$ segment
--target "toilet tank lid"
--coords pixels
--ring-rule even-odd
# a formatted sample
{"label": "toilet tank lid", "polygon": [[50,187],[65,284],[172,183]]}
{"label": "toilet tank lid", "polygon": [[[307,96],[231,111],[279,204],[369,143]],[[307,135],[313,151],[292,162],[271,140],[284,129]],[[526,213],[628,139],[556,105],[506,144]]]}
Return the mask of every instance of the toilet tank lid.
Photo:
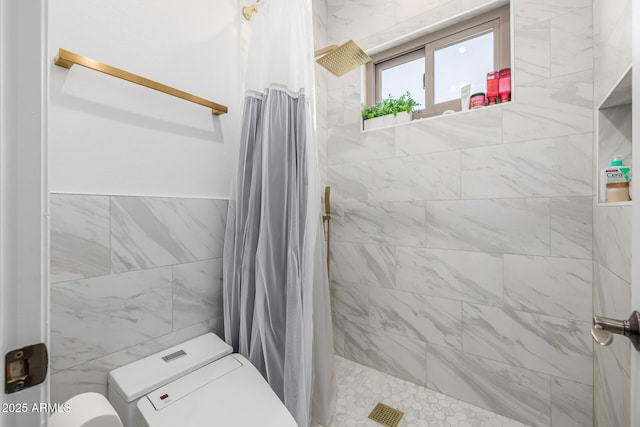
{"label": "toilet tank lid", "polygon": [[213,333],[206,334],[116,369],[109,372],[108,379],[110,392],[114,389],[126,402],[132,402],[159,387],[200,368],[205,365],[232,353],[232,348]]}

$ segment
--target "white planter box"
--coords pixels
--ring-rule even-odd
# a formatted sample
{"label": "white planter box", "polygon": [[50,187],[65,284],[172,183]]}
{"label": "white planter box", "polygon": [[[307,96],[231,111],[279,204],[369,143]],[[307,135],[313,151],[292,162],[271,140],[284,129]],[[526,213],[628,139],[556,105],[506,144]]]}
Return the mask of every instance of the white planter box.
{"label": "white planter box", "polygon": [[365,120],[363,120],[363,130],[365,131],[382,128],[388,127],[400,124],[406,123],[412,120],[412,113],[400,112],[395,116],[392,114]]}

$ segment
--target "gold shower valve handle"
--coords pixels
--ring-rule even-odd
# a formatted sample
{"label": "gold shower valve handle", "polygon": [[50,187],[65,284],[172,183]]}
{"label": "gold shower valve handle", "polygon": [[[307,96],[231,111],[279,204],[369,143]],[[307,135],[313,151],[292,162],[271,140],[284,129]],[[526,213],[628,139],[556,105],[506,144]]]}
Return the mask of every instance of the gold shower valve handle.
{"label": "gold shower valve handle", "polygon": [[330,200],[330,193],[331,187],[329,186],[325,186],[325,194],[324,198],[325,206],[325,216],[329,216],[329,218],[331,213]]}

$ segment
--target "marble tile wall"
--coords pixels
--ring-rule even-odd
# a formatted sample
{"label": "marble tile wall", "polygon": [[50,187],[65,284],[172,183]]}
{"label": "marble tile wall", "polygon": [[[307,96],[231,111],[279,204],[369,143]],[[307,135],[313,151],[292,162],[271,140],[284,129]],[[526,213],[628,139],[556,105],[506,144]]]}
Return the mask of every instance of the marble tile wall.
{"label": "marble tile wall", "polygon": [[619,0],[613,3],[607,0],[593,0],[593,18],[594,78],[594,104],[599,106],[615,84],[622,76],[631,63],[632,57],[632,31],[631,10],[632,0]]}
{"label": "marble tile wall", "polygon": [[[328,81],[328,178],[334,193],[331,266],[335,341],[337,354],[534,426],[592,426],[593,384],[605,379],[594,375],[590,327],[593,275],[593,95],[592,0],[512,0],[514,40],[514,103],[417,121],[398,127],[363,133],[359,131],[362,75],[356,71]],[[504,4],[500,1],[327,0],[329,42],[340,43],[351,38],[368,50],[462,13]]]}
{"label": "marble tile wall", "polygon": [[51,194],[51,341],[52,401],[61,402],[80,392],[95,391],[106,394],[106,380],[108,371],[209,331],[222,334],[222,251],[228,201],[224,200],[58,194]]}
{"label": "marble tile wall", "polygon": [[[599,206],[594,207],[593,313],[613,318],[626,319],[631,311],[631,206]],[[612,2],[604,0],[593,0],[594,92],[594,108],[598,107],[630,65],[632,52],[631,1],[627,0]],[[607,347],[594,346],[594,424],[599,427],[611,426],[630,427],[630,342],[619,339]],[[598,152],[598,163],[594,166],[597,171],[608,165],[614,154],[631,154],[631,105],[615,107],[597,111],[599,144],[594,138],[594,152]]]}
{"label": "marble tile wall", "polygon": [[[315,79],[316,85],[315,89],[316,125],[316,134],[317,138],[320,173],[323,183],[327,183],[327,156],[328,152],[327,147],[327,119],[328,109],[327,105],[328,99],[328,81],[330,73],[318,64],[315,64]],[[313,0],[312,5],[314,36],[314,50],[318,50],[327,46],[327,19],[328,15],[327,10],[328,6],[326,0]]]}

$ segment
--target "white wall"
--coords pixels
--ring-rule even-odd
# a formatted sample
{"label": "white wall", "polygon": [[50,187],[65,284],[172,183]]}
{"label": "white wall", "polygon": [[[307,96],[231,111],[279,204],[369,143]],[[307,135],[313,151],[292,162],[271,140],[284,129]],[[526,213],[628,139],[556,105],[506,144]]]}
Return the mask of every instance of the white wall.
{"label": "white wall", "polygon": [[[67,0],[50,3],[49,61],[51,65],[50,100],[50,192],[227,198],[240,126],[242,101],[241,39],[239,34],[241,14],[236,0],[186,0],[179,2],[167,0]],[[109,64],[228,106],[229,114],[214,117],[207,108],[77,66],[68,70],[52,64],[58,48],[63,48]]]}
{"label": "white wall", "polygon": [[[48,343],[48,249],[46,173],[46,112],[47,70],[43,62],[46,43],[46,1],[2,0],[0,6],[0,145],[0,303],[0,354],[39,342]],[[48,402],[48,381],[40,385],[10,395],[0,394],[0,403],[27,404],[29,408],[35,403]],[[35,412],[17,413],[3,406],[3,412],[0,416],[0,426],[22,427],[44,425],[47,415]]]}

